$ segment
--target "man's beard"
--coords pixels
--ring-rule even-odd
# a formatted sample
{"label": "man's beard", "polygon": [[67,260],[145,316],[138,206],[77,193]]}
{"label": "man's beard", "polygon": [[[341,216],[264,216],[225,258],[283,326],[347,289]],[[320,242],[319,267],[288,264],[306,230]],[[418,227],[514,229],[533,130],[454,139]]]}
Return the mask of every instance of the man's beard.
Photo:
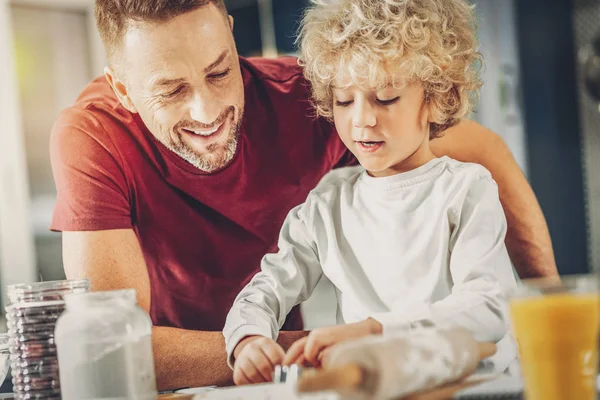
{"label": "man's beard", "polygon": [[[204,153],[199,153],[186,143],[183,139],[179,129],[173,129],[179,139],[177,144],[172,139],[167,147],[180,157],[195,167],[207,173],[211,173],[226,167],[235,155],[240,134],[241,126],[241,122],[243,118],[243,114],[241,114],[228,133],[227,141],[224,144],[216,143],[209,145]],[[228,110],[226,113],[228,118],[234,118],[235,110]]]}

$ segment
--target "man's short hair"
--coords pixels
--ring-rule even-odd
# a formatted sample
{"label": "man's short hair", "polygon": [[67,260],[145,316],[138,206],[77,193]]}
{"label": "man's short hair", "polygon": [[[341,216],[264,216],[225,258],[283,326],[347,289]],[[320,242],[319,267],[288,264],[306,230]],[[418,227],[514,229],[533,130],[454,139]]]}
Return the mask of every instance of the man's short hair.
{"label": "man's short hair", "polygon": [[132,22],[164,22],[178,16],[205,6],[209,4],[213,4],[223,11],[224,15],[227,15],[224,0],[95,0],[95,14],[97,27],[104,44],[109,60],[111,60],[115,51],[120,45],[124,35]]}

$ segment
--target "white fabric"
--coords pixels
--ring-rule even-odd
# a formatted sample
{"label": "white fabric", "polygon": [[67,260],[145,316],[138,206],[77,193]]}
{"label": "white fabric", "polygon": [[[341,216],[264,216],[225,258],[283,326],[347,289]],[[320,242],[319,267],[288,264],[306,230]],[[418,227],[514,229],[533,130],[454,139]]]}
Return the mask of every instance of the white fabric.
{"label": "white fabric", "polygon": [[[506,233],[506,220],[498,196],[497,186],[488,171],[480,165],[463,163],[443,156],[414,170],[384,178],[374,178],[358,167],[340,169],[329,174],[309,196],[305,203],[293,209],[284,222],[279,239],[279,253],[265,255],[259,272],[237,297],[227,319],[224,331],[229,361],[236,344],[247,335],[261,335],[276,339],[287,314],[292,307],[308,298],[324,273],[336,287],[338,323],[352,323],[371,317],[382,323],[384,334],[406,330],[425,325],[454,325],[466,328],[480,341],[500,341],[508,332],[507,302],[506,293],[517,285],[504,242]],[[511,344],[502,348],[508,351],[506,363],[514,359],[515,347]]]}

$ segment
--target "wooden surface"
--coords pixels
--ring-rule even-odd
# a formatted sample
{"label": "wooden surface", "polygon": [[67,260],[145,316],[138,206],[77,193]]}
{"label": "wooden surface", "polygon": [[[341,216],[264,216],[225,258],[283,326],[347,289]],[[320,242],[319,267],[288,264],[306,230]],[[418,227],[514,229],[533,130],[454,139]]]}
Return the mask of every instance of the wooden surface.
{"label": "wooden surface", "polygon": [[[293,392],[284,392],[288,395],[283,395],[282,385],[254,385],[239,387],[224,388],[200,394],[197,398],[220,399],[249,399],[264,400],[262,399],[285,398],[302,399],[303,397],[290,396]],[[475,379],[473,378],[460,382],[443,386],[436,389],[406,397],[402,400],[439,400],[452,399],[455,394],[461,390],[480,383],[491,378],[488,376]],[[190,400],[194,399],[193,395],[183,394],[171,394],[159,396],[159,400]],[[304,393],[307,398],[314,398],[323,392]],[[340,395],[332,397],[338,400],[342,400],[343,396]],[[333,398],[329,396],[326,398]]]}
{"label": "wooden surface", "polygon": [[440,400],[451,399],[460,391],[483,382],[490,378],[483,378],[479,379],[475,379],[467,380],[446,385],[436,389],[406,397],[404,400]]}

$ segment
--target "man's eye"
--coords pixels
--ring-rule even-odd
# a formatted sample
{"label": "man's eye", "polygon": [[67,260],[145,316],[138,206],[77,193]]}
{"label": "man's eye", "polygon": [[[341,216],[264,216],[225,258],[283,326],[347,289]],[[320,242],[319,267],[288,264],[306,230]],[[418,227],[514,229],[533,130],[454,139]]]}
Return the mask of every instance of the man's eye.
{"label": "man's eye", "polygon": [[172,98],[182,93],[185,88],[184,86],[181,86],[172,92],[164,94],[161,95],[162,98]]}
{"label": "man's eye", "polygon": [[346,107],[350,106],[353,102],[353,100],[345,101],[340,101],[336,100],[335,103],[336,106],[341,107]]}
{"label": "man's eye", "polygon": [[230,68],[229,68],[224,71],[219,73],[212,74],[208,76],[209,79],[216,80],[222,79],[228,76],[230,72]]}

